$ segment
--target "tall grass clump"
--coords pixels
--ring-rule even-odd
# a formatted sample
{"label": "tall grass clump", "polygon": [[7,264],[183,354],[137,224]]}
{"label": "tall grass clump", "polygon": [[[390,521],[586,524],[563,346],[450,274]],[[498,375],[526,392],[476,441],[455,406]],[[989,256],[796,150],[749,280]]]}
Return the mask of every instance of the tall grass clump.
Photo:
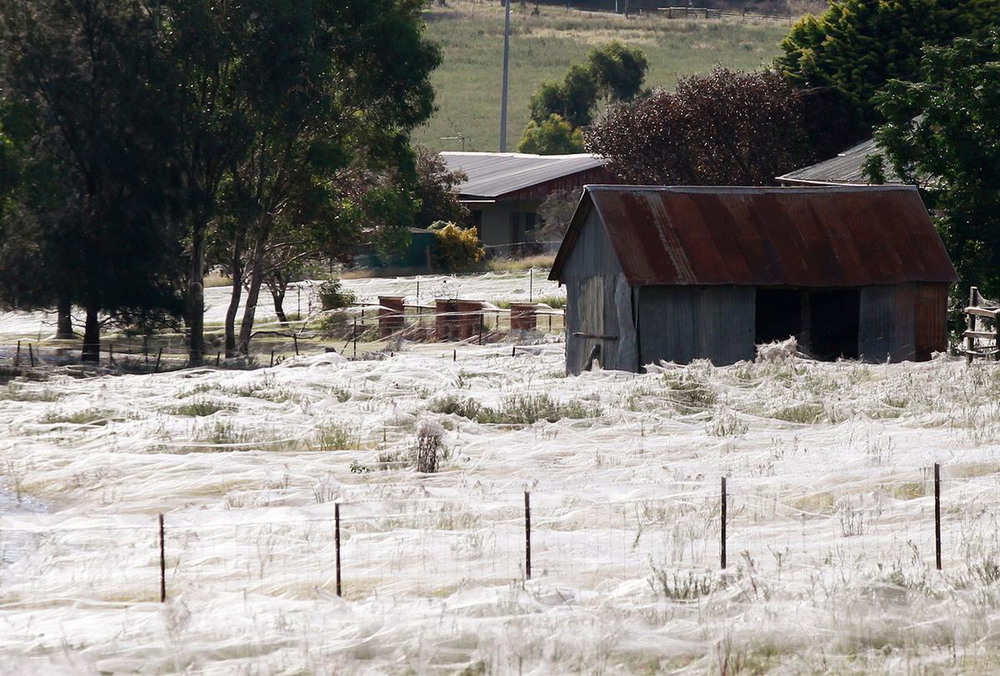
{"label": "tall grass clump", "polygon": [[459,399],[453,396],[442,397],[431,401],[430,411],[447,414],[454,414],[482,424],[530,425],[542,420],[549,422],[556,422],[562,419],[581,419],[599,417],[602,413],[601,407],[574,400],[563,403],[553,399],[549,395],[543,393],[510,396],[502,400],[498,406],[494,407],[484,405],[472,399]]}

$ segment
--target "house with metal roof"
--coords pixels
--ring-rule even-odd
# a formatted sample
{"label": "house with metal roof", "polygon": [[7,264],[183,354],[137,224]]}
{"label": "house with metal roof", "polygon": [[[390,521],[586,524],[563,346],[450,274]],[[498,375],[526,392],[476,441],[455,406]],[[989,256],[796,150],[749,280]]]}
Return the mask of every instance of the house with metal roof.
{"label": "house with metal roof", "polygon": [[468,179],[459,185],[460,200],[469,207],[481,241],[491,255],[506,255],[531,252],[543,246],[538,241],[538,229],[541,225],[537,210],[551,193],[563,190],[575,190],[588,183],[608,183],[614,179],[604,168],[605,160],[588,154],[554,155],[536,155],[517,153],[471,152],[440,152],[441,157],[450,171],[462,171]]}
{"label": "house with metal roof", "polygon": [[[864,171],[865,163],[878,152],[875,140],[869,139],[840,153],[836,157],[775,177],[779,183],[785,185],[872,185]],[[904,185],[902,181],[883,158],[882,169],[886,184],[895,185]]]}
{"label": "house with metal roof", "polygon": [[755,345],[796,337],[800,350],[818,359],[854,358],[876,362],[930,359],[932,352],[946,350],[948,290],[958,277],[916,189],[908,186],[767,188],[749,187],[672,187],[587,185],[549,276],[567,287],[567,371],[576,375],[597,359],[604,368],[633,371],[660,360],[684,363],[704,357],[719,365],[755,358]]}

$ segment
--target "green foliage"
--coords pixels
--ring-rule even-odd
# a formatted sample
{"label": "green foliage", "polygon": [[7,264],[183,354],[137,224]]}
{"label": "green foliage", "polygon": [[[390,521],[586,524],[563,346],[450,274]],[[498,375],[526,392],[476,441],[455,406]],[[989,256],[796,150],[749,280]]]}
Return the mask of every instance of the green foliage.
{"label": "green foliage", "polygon": [[444,161],[439,155],[422,146],[416,146],[416,182],[414,188],[414,196],[420,203],[414,218],[414,226],[421,228],[426,228],[436,221],[448,221],[458,223],[466,223],[471,215],[469,209],[459,201],[459,185],[468,179],[463,172],[449,171]]}
{"label": "green foliage", "polygon": [[923,185],[925,202],[938,216],[939,230],[964,285],[977,285],[985,296],[1000,296],[1000,31],[998,27],[984,40],[958,39],[948,48],[928,48],[918,74],[920,82],[892,81],[875,100],[886,121],[876,132],[876,139],[887,155],[895,172],[905,180]]}
{"label": "green foliage", "polygon": [[551,155],[581,153],[584,149],[583,134],[579,128],[574,129],[572,125],[559,115],[553,114],[540,124],[532,119],[525,130],[518,148],[518,152],[545,155]]}
{"label": "green foliage", "polygon": [[150,68],[149,44],[155,30],[155,19],[135,4],[42,0],[30,3],[0,2],[0,81],[2,126],[7,132],[4,154],[16,162],[19,186],[0,216],[4,289],[0,293],[8,303],[29,309],[52,307],[62,301],[83,306],[87,315],[84,358],[96,360],[100,312],[123,324],[153,325],[181,312],[177,281],[179,248],[169,214],[176,206],[167,187],[172,178],[165,148],[170,144],[168,107],[164,105],[165,82],[161,71]]}
{"label": "green foliage", "polygon": [[648,61],[642,50],[628,46],[619,41],[615,40],[605,45],[592,49],[588,54],[588,66],[602,96],[609,102],[615,102],[632,100],[640,94],[649,65]]}
{"label": "green foliage", "polygon": [[435,235],[435,246],[433,254],[435,265],[441,269],[449,271],[457,271],[469,268],[482,260],[485,254],[485,250],[480,243],[474,228],[460,228],[457,224],[439,221],[431,225],[431,229]]}
{"label": "green foliage", "polygon": [[529,104],[531,120],[540,125],[556,114],[563,118],[574,128],[589,125],[593,118],[593,110],[598,96],[598,86],[591,72],[584,66],[577,64],[570,67],[562,82],[549,81],[541,83]]}
{"label": "green foliage", "polygon": [[352,306],[356,301],[356,296],[352,291],[344,289],[340,279],[334,278],[323,283],[319,288],[318,295],[321,307],[325,311],[343,308]]}
{"label": "green foliage", "polygon": [[859,122],[870,122],[874,119],[871,98],[890,79],[914,80],[918,76],[921,51],[927,45],[946,45],[954,38],[964,36],[983,36],[989,27],[996,24],[1000,15],[1000,0],[919,0],[906,2],[893,0],[840,0],[831,3],[829,9],[819,17],[809,15],[795,24],[781,43],[784,54],[776,59],[776,66],[803,89],[831,87],[844,93],[860,113]]}
{"label": "green foliage", "polygon": [[585,133],[587,149],[606,158],[608,168],[626,181],[639,184],[736,185],[768,185],[774,183],[774,177],[815,160],[814,150],[809,145],[800,102],[793,87],[779,74],[768,71],[746,72],[716,68],[710,75],[682,78],[674,93],[661,90],[644,99],[619,105]]}
{"label": "green foliage", "polygon": [[537,152],[541,154],[553,154],[578,151],[547,150],[549,152],[522,150],[525,146],[545,149],[552,147],[582,147],[582,138],[576,138],[573,132],[592,123],[599,95],[609,102],[629,101],[640,92],[649,63],[641,50],[627,46],[617,40],[588,52],[587,65],[575,64],[570,67],[562,82],[548,81],[541,83],[529,103],[531,121],[525,131],[521,144],[522,152]]}

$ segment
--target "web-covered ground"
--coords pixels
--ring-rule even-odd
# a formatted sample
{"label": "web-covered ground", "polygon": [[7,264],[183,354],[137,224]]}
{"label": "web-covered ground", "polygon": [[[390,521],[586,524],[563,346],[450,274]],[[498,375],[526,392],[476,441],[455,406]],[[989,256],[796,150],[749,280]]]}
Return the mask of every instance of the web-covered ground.
{"label": "web-covered ground", "polygon": [[[1000,369],[943,358],[924,364],[875,365],[784,360],[717,368],[705,363],[654,368],[642,375],[598,371],[565,378],[561,343],[544,340],[511,353],[510,345],[458,346],[410,343],[391,356],[351,361],[337,355],[304,356],[258,371],[197,370],[74,380],[55,371],[45,382],[10,382],[0,392],[0,471],[7,496],[0,503],[0,673],[758,673],[992,673],[1000,661],[1000,559],[996,515],[1000,507]],[[933,463],[942,464],[942,565],[935,570]],[[164,514],[168,600],[160,604],[158,514]],[[727,485],[727,568],[720,569],[721,478]],[[343,598],[336,595],[335,512],[340,505]],[[418,473],[414,466],[420,448],[438,451],[437,473]],[[531,579],[526,579],[525,491],[531,506]]]}

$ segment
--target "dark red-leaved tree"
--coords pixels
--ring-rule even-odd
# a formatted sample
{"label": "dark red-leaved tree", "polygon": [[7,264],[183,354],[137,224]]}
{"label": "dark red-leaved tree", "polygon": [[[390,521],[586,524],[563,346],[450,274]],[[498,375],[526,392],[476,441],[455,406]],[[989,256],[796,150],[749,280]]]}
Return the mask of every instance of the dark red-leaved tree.
{"label": "dark red-leaved tree", "polygon": [[776,176],[816,161],[825,151],[810,144],[802,102],[796,90],[779,74],[769,71],[746,72],[717,68],[708,75],[690,76],[679,81],[675,92],[659,90],[646,98],[614,107],[604,118],[585,133],[586,149],[607,159],[609,169],[627,182],[636,184],[691,185],[774,185]]}

